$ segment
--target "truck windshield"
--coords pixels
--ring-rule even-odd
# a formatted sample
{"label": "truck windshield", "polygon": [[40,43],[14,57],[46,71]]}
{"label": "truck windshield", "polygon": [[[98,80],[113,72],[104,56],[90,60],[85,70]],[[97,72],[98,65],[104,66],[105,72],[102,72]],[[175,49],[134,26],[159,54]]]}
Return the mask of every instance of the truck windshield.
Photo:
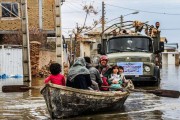
{"label": "truck windshield", "polygon": [[122,38],[124,37],[120,37],[118,38],[114,38],[110,39],[107,43],[107,53],[123,52],[131,52],[129,51],[134,52],[150,52],[151,50],[150,51],[150,46],[152,46],[149,38],[141,37],[132,37],[130,38],[126,37]]}

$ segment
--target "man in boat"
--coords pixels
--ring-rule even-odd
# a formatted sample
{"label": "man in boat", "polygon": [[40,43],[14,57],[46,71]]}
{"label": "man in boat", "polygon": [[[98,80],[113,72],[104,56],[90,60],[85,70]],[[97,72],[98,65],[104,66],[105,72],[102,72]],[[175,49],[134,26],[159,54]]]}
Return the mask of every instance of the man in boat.
{"label": "man in boat", "polygon": [[[99,64],[97,67],[98,70],[101,76],[101,78],[103,82],[102,86],[103,85],[104,86],[109,86],[108,82],[107,81],[107,76],[105,76],[105,74],[107,71],[108,70],[111,68],[109,64],[108,66],[108,57],[105,55],[103,55],[100,57]],[[109,89],[107,88],[101,88],[102,91],[106,91]]]}
{"label": "man in boat", "polygon": [[78,57],[75,62],[71,67],[68,73],[67,78],[66,86],[75,88],[84,89],[93,89],[91,88],[92,82],[90,77],[90,73],[89,71],[86,67],[86,63],[84,58],[80,57]]}
{"label": "man in boat", "polygon": [[86,62],[86,68],[89,70],[91,79],[92,81],[92,88],[95,90],[99,90],[99,89],[101,86],[103,82],[102,82],[99,71],[94,67],[92,66],[90,57],[86,57],[88,56],[84,57],[84,58]]}

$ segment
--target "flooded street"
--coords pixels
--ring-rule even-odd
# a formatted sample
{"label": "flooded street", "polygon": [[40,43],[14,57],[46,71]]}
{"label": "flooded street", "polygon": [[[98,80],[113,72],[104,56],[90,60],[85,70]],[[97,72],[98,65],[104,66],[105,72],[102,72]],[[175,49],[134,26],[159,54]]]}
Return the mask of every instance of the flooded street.
{"label": "flooded street", "polygon": [[[111,120],[109,119],[117,120],[121,119],[122,120],[180,120],[180,98],[159,97],[152,94],[137,92],[130,94],[124,105],[123,109],[115,111],[111,111],[104,113],[73,118],[69,119],[83,120],[88,119],[95,120],[99,119],[104,120]],[[50,119],[49,116],[44,100],[38,89],[29,90],[28,92],[22,93],[2,93],[1,88],[0,90],[0,119],[3,120],[33,120],[31,119],[38,120],[46,120]],[[161,89],[176,90],[180,91],[180,67],[177,67],[173,65],[168,65],[170,66],[164,66],[161,70],[161,82],[159,88]],[[3,85],[19,84],[23,84],[21,79],[0,79],[0,87],[2,88]],[[33,79],[32,86],[39,86],[43,85],[43,80],[41,79]],[[144,89],[156,89],[157,87],[151,88],[153,87],[144,87]]]}

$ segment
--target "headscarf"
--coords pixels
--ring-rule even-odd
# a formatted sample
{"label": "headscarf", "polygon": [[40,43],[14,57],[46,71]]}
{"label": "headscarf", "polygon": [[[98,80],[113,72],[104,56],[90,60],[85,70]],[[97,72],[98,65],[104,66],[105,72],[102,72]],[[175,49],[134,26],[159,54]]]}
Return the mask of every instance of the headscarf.
{"label": "headscarf", "polygon": [[67,79],[72,82],[73,82],[73,79],[78,75],[82,74],[87,75],[85,74],[90,74],[88,69],[86,67],[86,63],[84,58],[80,57],[77,58],[77,59],[70,69],[68,74]]}

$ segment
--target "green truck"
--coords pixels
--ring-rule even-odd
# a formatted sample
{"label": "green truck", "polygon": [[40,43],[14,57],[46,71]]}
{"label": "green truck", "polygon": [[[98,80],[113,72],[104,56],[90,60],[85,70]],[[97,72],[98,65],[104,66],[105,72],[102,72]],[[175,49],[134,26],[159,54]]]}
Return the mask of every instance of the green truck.
{"label": "green truck", "polygon": [[[134,82],[150,82],[154,84],[155,85],[159,85],[160,81],[160,77],[161,57],[161,52],[164,51],[164,42],[160,40],[160,32],[157,28],[159,27],[155,26],[157,27],[150,26],[144,23],[139,22],[139,25],[134,23],[138,21],[133,21],[131,25],[135,28],[134,32],[129,33],[124,29],[120,26],[118,26],[118,23],[111,26],[104,31],[112,31],[104,36],[102,33],[102,39],[100,45],[99,43],[97,47],[98,49],[98,53],[102,55],[107,55],[109,59],[109,63],[110,65],[114,65],[123,66],[124,68],[124,73],[127,79],[131,79]],[[146,34],[140,34],[138,33],[144,29],[145,29]],[[115,27],[118,27],[119,30]]]}

